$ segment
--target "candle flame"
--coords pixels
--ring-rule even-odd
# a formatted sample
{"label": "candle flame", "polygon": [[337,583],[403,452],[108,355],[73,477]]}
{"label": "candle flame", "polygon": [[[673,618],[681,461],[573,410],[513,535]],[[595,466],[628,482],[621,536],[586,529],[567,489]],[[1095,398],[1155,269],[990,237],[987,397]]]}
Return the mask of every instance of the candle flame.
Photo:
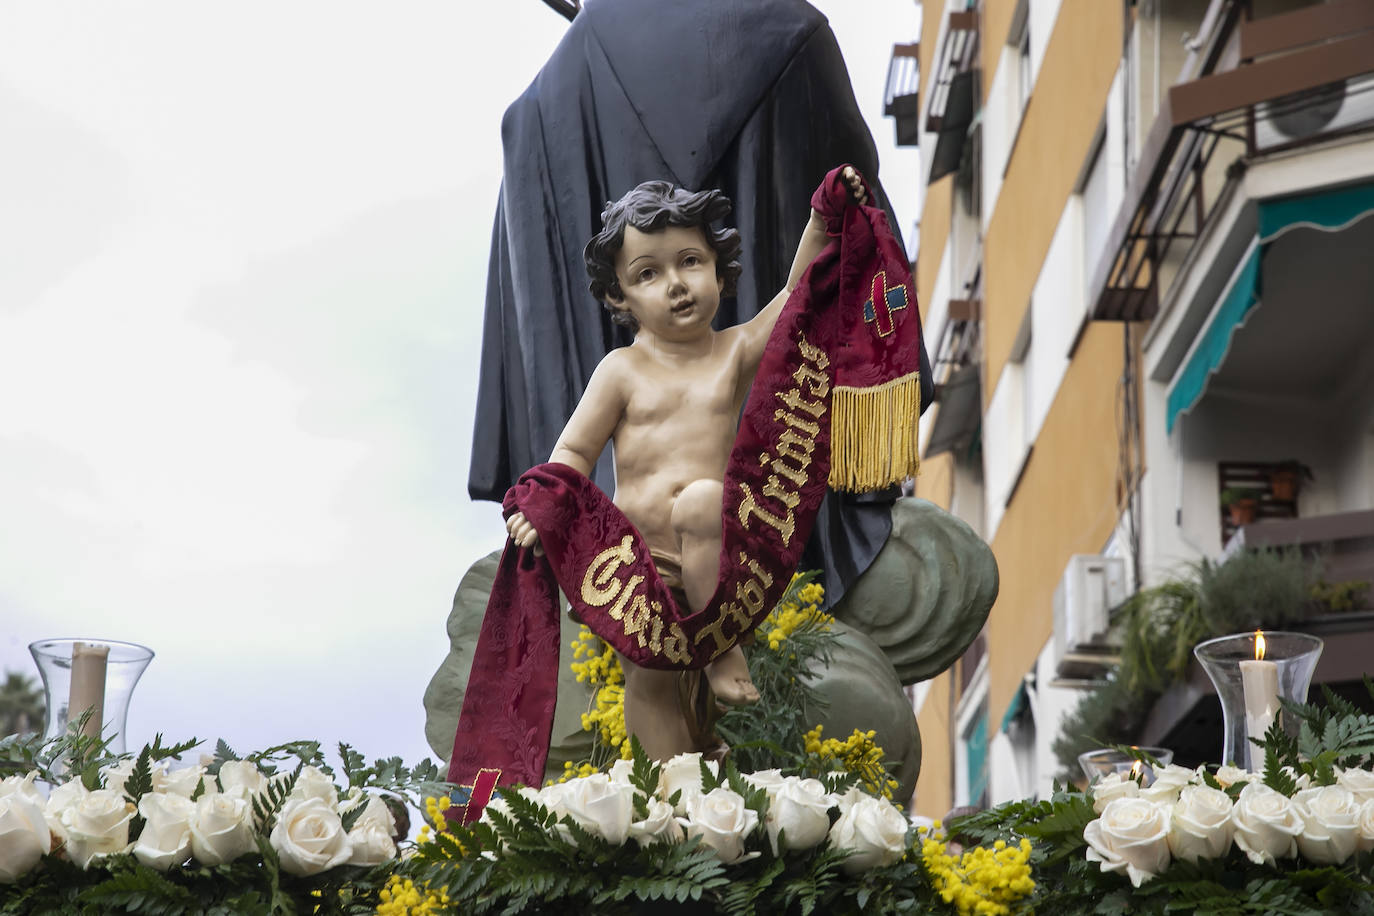
{"label": "candle flame", "polygon": [[1260,660],[1264,659],[1266,652],[1266,642],[1262,631],[1257,629],[1255,637],[1255,656],[1256,660]]}
{"label": "candle flame", "polygon": [[1138,781],[1141,777],[1143,768],[1142,761],[1136,760],[1133,765],[1130,772],[1130,778]]}

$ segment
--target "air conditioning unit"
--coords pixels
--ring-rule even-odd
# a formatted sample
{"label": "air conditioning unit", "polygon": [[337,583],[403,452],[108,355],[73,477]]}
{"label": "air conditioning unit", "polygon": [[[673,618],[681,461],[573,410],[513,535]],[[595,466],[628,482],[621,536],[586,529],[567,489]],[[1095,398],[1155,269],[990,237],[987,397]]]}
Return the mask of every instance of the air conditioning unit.
{"label": "air conditioning unit", "polygon": [[1333,133],[1368,123],[1374,128],[1374,73],[1330,84],[1320,88],[1277,98],[1257,105],[1255,109],[1255,132],[1257,150],[1262,150],[1325,133]]}
{"label": "air conditioning unit", "polygon": [[1091,554],[1072,555],[1054,595],[1054,656],[1059,677],[1073,679],[1098,677],[1104,668],[1115,660],[1116,649],[1107,643],[1105,637],[1109,622],[1109,611],[1127,599],[1125,562],[1123,558]]}

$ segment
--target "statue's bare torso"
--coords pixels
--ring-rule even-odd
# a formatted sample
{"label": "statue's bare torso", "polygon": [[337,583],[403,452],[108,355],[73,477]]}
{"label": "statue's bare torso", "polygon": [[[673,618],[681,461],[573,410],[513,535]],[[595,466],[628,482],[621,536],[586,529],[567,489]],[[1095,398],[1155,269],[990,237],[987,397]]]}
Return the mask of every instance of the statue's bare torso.
{"label": "statue's bare torso", "polygon": [[662,556],[681,556],[680,538],[671,525],[674,503],[688,486],[698,480],[722,481],[749,379],[755,366],[745,366],[746,349],[731,331],[711,332],[709,351],[687,363],[656,351],[654,344],[637,344],[616,351],[606,360],[616,376],[624,400],[621,418],[612,435],[616,476],[615,503],[642,533],[652,551]]}
{"label": "statue's bare torso", "polygon": [[[617,287],[604,297],[609,306],[632,317],[637,328],[633,345],[612,351],[599,364],[549,459],[589,475],[607,444],[613,444],[616,476],[614,502],[642,534],[662,573],[679,573],[690,612],[701,611],[709,602],[718,581],[724,475],[745,396],[786,298],[827,241],[823,222],[814,211],[802,237],[787,284],[759,314],[744,324],[718,331],[711,327],[725,286],[714,252],[700,226],[669,225],[646,232],[628,224],[614,262]],[[626,726],[653,758],[663,760],[694,747],[680,709],[676,672],[639,668],[623,658]],[[726,702],[745,703],[759,699],[738,645],[718,656],[704,669],[716,697]],[[506,520],[509,532],[517,546],[537,547],[540,535],[519,511]],[[866,200],[859,177],[850,169],[845,174],[857,201]]]}

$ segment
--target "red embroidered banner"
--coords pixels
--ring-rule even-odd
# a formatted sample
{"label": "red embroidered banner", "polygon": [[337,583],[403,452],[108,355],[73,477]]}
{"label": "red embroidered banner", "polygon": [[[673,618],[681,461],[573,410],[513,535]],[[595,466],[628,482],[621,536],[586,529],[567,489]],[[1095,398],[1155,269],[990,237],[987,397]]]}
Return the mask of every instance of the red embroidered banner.
{"label": "red embroidered banner", "polygon": [[[724,481],[722,546],[717,590],[699,614],[678,606],[654,567],[647,546],[630,521],[592,481],[565,465],[543,464],[526,473],[505,497],[505,513],[523,512],[539,533],[545,557],[507,545],[483,622],[450,762],[450,781],[473,786],[479,771],[498,771],[498,784],[541,784],[547,752],[558,678],[558,588],[568,596],[579,619],[637,666],[665,669],[699,669],[724,652],[761,622],[777,602],[795,570],[828,483],[874,489],[914,473],[915,427],[919,416],[918,377],[921,330],[906,259],[879,209],[848,204],[848,188],[836,168],[818,190],[811,204],[827,219],[827,233],[840,236],[817,257],[789,298],[771,334],[742,417]],[[843,468],[832,468],[832,438],[845,440],[839,458]],[[466,823],[481,814],[476,796],[461,814]]]}

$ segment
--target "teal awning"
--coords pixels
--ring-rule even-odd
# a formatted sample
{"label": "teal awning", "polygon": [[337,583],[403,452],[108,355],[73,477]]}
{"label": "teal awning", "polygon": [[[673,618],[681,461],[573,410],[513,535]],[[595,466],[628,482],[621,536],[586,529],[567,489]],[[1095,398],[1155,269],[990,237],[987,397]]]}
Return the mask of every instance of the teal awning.
{"label": "teal awning", "polygon": [[1167,432],[1172,433],[1178,415],[1192,408],[1201,396],[1211,374],[1220,366],[1230,345],[1231,338],[1249,312],[1258,302],[1261,255],[1261,246],[1252,245],[1211,319],[1202,333],[1168,394],[1167,407]]}
{"label": "teal awning", "polygon": [[1374,212],[1374,183],[1341,188],[1316,194],[1260,202],[1258,217],[1260,242],[1267,244],[1285,232],[1295,229],[1308,228],[1329,232],[1341,231]]}
{"label": "teal awning", "polygon": [[1374,182],[1305,195],[1260,202],[1258,206],[1258,237],[1242,258],[1238,268],[1168,392],[1166,411],[1166,429],[1171,434],[1179,415],[1192,409],[1202,395],[1210,378],[1221,366],[1235,333],[1262,298],[1261,269],[1268,246],[1286,232],[1303,228],[1336,233],[1374,213]]}

